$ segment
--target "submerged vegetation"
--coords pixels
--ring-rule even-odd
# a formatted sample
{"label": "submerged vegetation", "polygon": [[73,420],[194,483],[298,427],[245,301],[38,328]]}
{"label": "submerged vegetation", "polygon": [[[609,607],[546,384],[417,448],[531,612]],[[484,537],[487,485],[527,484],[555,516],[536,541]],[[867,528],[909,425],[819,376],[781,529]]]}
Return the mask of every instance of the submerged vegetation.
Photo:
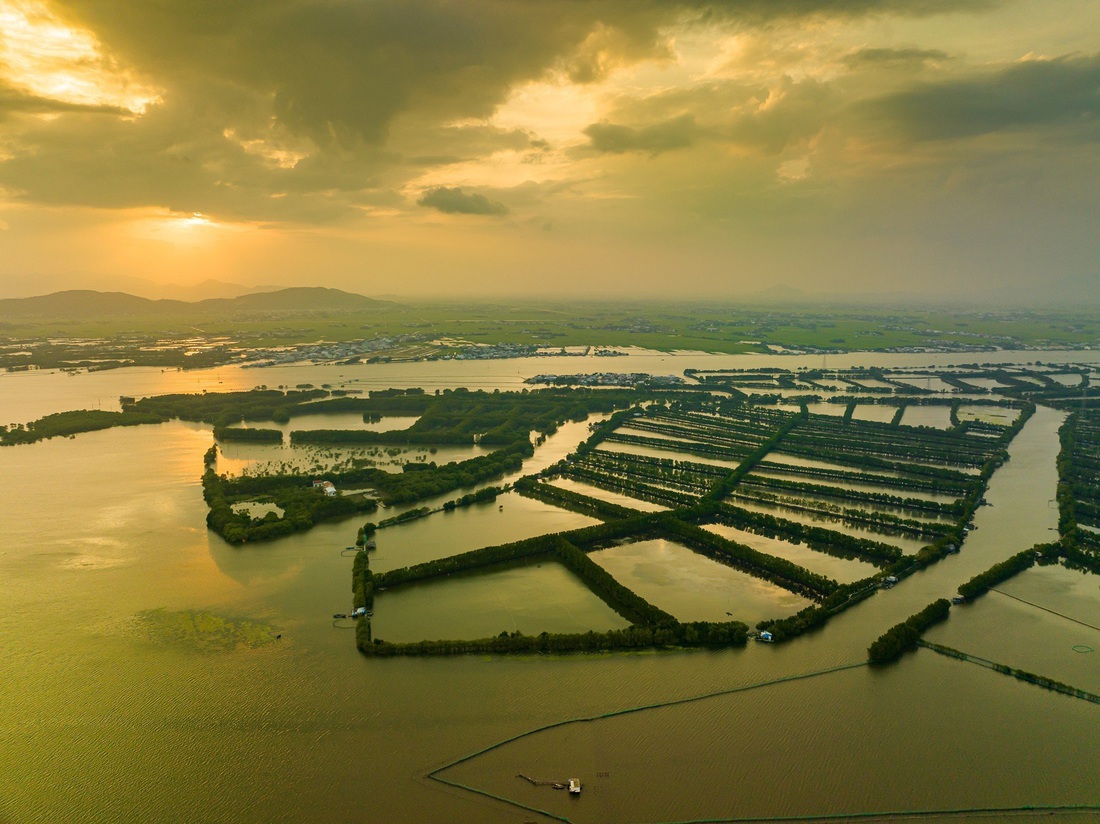
{"label": "submerged vegetation", "polygon": [[251,619],[229,617],[213,613],[193,610],[175,611],[164,609],[154,609],[139,613],[135,618],[142,633],[157,643],[164,643],[204,652],[225,652],[240,648],[257,648],[278,640],[279,634],[270,625]]}

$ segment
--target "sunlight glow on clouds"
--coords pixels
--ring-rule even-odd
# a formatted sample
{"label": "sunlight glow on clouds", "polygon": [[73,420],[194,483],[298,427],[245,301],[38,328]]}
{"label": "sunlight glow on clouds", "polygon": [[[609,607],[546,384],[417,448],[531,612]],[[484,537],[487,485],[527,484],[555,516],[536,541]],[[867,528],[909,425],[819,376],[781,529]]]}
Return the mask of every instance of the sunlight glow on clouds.
{"label": "sunlight glow on clouds", "polygon": [[882,291],[1025,282],[1039,270],[1084,284],[1096,278],[1095,214],[1100,210],[1100,3],[1090,0],[292,0],[0,0],[0,210],[12,226],[0,235],[0,291],[27,283],[27,272],[59,273],[105,284],[108,275],[200,280],[213,274],[254,284],[306,279],[356,289],[365,272],[388,272],[410,292],[524,290],[515,269],[543,272],[549,283],[707,296],[744,294],[772,282],[824,292],[852,285]]}
{"label": "sunlight glow on clouds", "polygon": [[133,236],[140,238],[167,242],[173,245],[184,246],[204,245],[218,242],[228,233],[238,233],[246,230],[245,226],[218,221],[201,213],[184,214],[161,210],[135,216],[130,226]]}
{"label": "sunlight glow on clouds", "polygon": [[223,135],[226,139],[237,143],[245,152],[260,157],[274,166],[283,169],[293,169],[300,161],[309,156],[309,152],[303,151],[298,151],[274,145],[270,141],[260,138],[245,139],[239,136],[233,128],[223,130]]}
{"label": "sunlight glow on clouds", "polygon": [[40,97],[76,105],[117,107],[139,115],[160,99],[157,91],[141,83],[102,52],[96,38],[91,32],[68,26],[42,3],[31,0],[0,0],[0,75],[15,87]]}

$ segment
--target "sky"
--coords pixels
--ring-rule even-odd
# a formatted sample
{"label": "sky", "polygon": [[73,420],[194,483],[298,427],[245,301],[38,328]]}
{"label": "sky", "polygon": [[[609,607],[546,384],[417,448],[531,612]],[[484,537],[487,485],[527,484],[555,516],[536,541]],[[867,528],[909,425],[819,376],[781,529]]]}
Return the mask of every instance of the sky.
{"label": "sky", "polygon": [[762,294],[947,298],[990,303],[1094,300],[1100,278],[1100,7],[1096,0],[154,0],[0,0],[0,298],[72,288],[114,289],[157,297],[213,279],[248,286],[318,285],[403,297],[596,297],[737,299]]}

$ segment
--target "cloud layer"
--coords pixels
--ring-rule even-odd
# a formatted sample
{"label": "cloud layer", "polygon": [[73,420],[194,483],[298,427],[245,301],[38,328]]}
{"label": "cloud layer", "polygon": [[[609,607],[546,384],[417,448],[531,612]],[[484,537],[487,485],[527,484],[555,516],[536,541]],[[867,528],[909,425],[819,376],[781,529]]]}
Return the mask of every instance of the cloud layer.
{"label": "cloud layer", "polygon": [[[1094,208],[1100,64],[1100,11],[1081,0],[919,0],[373,0],[211,0],[0,2],[0,14],[13,34],[0,44],[0,216],[11,228],[0,241],[11,253],[0,277],[13,277],[42,251],[41,268],[58,271],[66,264],[45,254],[53,219],[59,248],[113,267],[125,258],[116,246],[132,224],[201,213],[211,223],[263,234],[264,244],[283,253],[259,254],[257,236],[225,235],[201,258],[198,245],[155,232],[160,256],[178,270],[230,249],[247,276],[270,283],[271,260],[331,260],[327,270],[349,279],[356,248],[432,289],[433,249],[482,274],[486,290],[509,276],[492,261],[539,253],[533,265],[557,272],[560,260],[617,283],[627,276],[605,270],[612,250],[645,244],[647,291],[662,292],[660,261],[684,260],[694,292],[748,290],[759,277],[779,277],[806,286],[812,264],[820,284],[839,287],[869,277],[886,290],[923,272],[930,289],[951,281],[942,269],[1016,260],[1006,277],[1023,277],[1020,255],[1004,253],[1020,235],[1007,227],[1058,225],[1048,248],[1063,277],[1088,278],[1092,245],[1081,240],[1086,210]],[[83,208],[105,212],[116,229],[100,248],[73,227]],[[72,32],[68,41],[44,42],[48,26]],[[147,238],[124,265],[137,275]],[[477,225],[479,247],[453,233]],[[860,274],[845,274],[843,262],[862,259]],[[964,221],[958,231],[944,229],[946,214]],[[885,271],[883,262],[901,257],[901,272]],[[888,254],[887,238],[907,255]]]}

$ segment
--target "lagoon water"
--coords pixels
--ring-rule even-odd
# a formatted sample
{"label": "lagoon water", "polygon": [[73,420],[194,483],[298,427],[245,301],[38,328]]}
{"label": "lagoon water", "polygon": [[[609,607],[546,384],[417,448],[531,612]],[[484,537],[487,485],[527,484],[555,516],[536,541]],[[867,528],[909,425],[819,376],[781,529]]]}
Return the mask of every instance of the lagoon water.
{"label": "lagoon water", "polygon": [[[331,615],[350,605],[350,559],[339,552],[354,540],[357,520],[329,524],[271,543],[234,549],[206,530],[199,476],[211,436],[207,426],[177,422],[91,433],[0,450],[0,578],[5,598],[0,617],[0,822],[270,821],[509,822],[543,820],[536,814],[425,779],[425,773],[502,739],[555,721],[764,682],[860,661],[875,636],[990,565],[1053,535],[1058,413],[1040,409],[1018,436],[961,551],[788,644],[715,652],[368,660],[356,653],[352,632],[334,627]],[[445,771],[454,780],[583,822],[656,821],[1100,802],[1100,774],[1094,767],[1100,708],[921,649],[887,670],[864,667],[536,734]],[[642,354],[608,363],[577,359],[210,370],[196,373],[124,370],[71,377],[54,372],[0,375],[0,421],[20,421],[71,408],[117,408],[117,396],[248,387],[258,384],[520,388],[523,376],[546,371],[616,370],[657,372],[763,364],[761,357]],[[481,630],[486,613],[501,631],[545,615],[564,629],[591,621],[621,624],[559,567],[547,565],[434,585],[433,611],[378,598],[378,624],[399,620],[401,611],[457,634]],[[1091,631],[994,593],[956,613],[939,631],[950,645],[995,658],[1019,650],[1011,665],[1049,667],[1051,676],[1097,690],[1100,653],[1074,653],[1071,643],[1100,648],[1100,631]],[[380,532],[376,565],[384,568],[590,521],[509,495],[503,506],[477,507]],[[1005,592],[1100,626],[1100,578],[1035,569],[1015,580]],[[282,638],[257,646],[213,647],[150,616],[178,613],[267,626]],[[912,365],[1012,359],[1008,353],[953,356],[850,355],[851,364]],[[586,436],[586,424],[564,426],[530,461],[527,470],[555,462]],[[577,799],[514,778],[519,772],[546,778],[583,777],[586,791]],[[1076,362],[1096,353],[1026,353],[1018,360]],[[820,365],[820,358],[784,357],[777,366]],[[1068,813],[1045,820],[1083,820]]]}

